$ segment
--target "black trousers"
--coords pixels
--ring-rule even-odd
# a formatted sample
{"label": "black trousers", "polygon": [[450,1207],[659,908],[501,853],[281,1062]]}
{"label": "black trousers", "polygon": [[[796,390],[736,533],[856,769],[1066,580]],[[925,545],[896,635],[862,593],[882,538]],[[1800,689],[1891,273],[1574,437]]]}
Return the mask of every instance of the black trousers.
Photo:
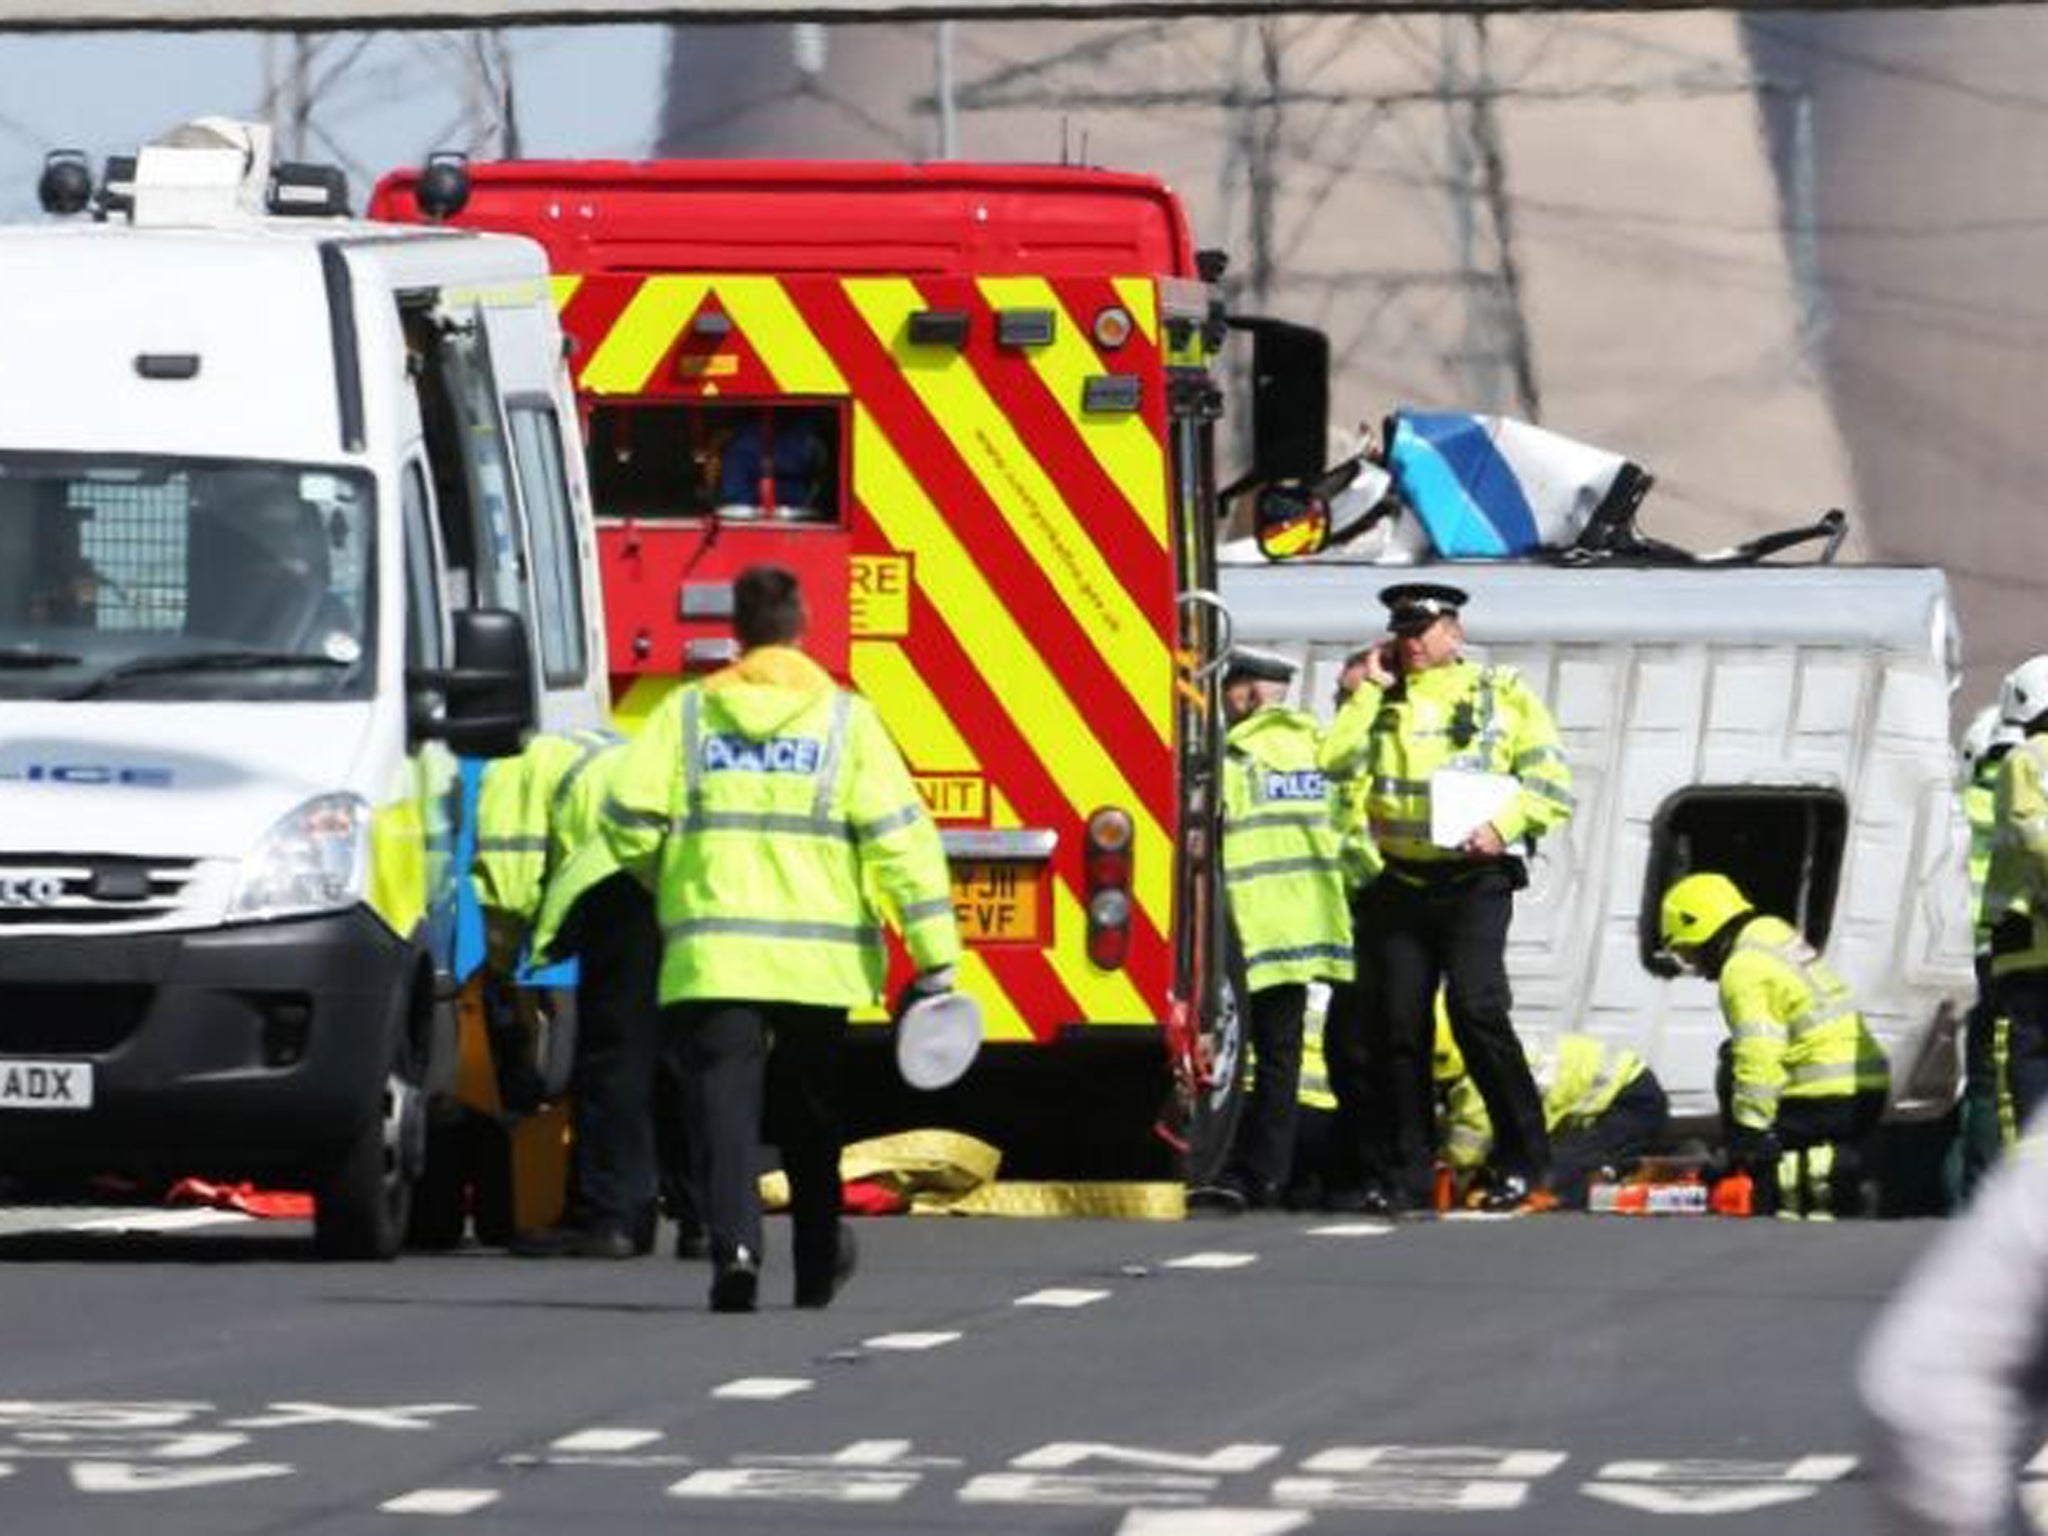
{"label": "black trousers", "polygon": [[1625,1164],[1652,1152],[1662,1137],[1668,1118],[1668,1098],[1654,1074],[1646,1067],[1599,1115],[1586,1124],[1563,1132],[1552,1140],[1549,1187],[1566,1207],[1584,1207],[1590,1180],[1608,1169],[1620,1171]]}
{"label": "black trousers", "polygon": [[2016,1124],[2024,1125],[2036,1107],[2048,1096],[2048,972],[2025,970],[1994,979],[1993,999],[1997,1013],[2008,1021],[2007,1046],[2008,1051],[2007,1076]]}
{"label": "black trousers", "polygon": [[758,1191],[764,1123],[767,1139],[777,1145],[790,1184],[794,1267],[799,1285],[830,1280],[841,1200],[839,1169],[842,1139],[838,1094],[838,1057],[848,1024],[847,1009],[739,1000],[706,1000],[673,1005],[667,1011],[681,1040],[695,1134],[693,1146],[696,1181],[713,1260],[725,1263],[743,1245],[758,1259],[763,1254],[762,1215]]}
{"label": "black trousers", "polygon": [[1292,1162],[1307,994],[1306,984],[1290,983],[1261,989],[1250,996],[1247,1008],[1250,1041],[1255,1065],[1253,1087],[1238,1124],[1227,1176],[1244,1186],[1253,1198],[1264,1203],[1278,1198],[1288,1183]]}
{"label": "black trousers", "polygon": [[1444,988],[1452,1032],[1494,1127],[1493,1167],[1539,1181],[1549,1168],[1550,1150],[1538,1091],[1513,1025],[1504,954],[1515,886],[1512,869],[1504,862],[1416,883],[1390,870],[1368,887],[1364,914],[1380,1001],[1376,1040],[1369,1042],[1388,1108],[1389,1183],[1408,1200],[1427,1201],[1431,1195],[1434,1155],[1432,1058],[1435,995]]}
{"label": "black trousers", "polygon": [[1384,1074],[1376,1072],[1373,1043],[1385,1034],[1376,1017],[1379,1007],[1378,989],[1373,982],[1369,892],[1370,885],[1351,892],[1355,979],[1332,987],[1325,1015],[1323,1040],[1326,1074],[1338,1107],[1320,1132],[1324,1152],[1318,1172],[1328,1189],[1339,1191],[1385,1182],[1393,1164],[1387,1134],[1390,1118],[1384,1091]]}
{"label": "black trousers", "polygon": [[661,936],[653,899],[637,881],[621,872],[595,885],[576,903],[571,937],[578,956],[576,1053],[571,1072],[574,1136],[570,1222],[587,1226],[608,1226],[630,1231],[655,1199],[657,1158],[652,1113],[656,1061],[662,1050],[663,1028],[658,998]]}

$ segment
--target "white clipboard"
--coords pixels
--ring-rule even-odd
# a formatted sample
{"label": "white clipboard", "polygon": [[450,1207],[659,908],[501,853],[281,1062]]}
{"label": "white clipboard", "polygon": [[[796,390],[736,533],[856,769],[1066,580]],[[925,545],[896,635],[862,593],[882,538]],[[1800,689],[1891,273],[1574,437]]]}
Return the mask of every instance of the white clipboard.
{"label": "white clipboard", "polygon": [[1490,821],[1520,793],[1520,781],[1511,775],[1452,768],[1439,769],[1430,776],[1430,838],[1436,846],[1448,849],[1460,848],[1479,826]]}

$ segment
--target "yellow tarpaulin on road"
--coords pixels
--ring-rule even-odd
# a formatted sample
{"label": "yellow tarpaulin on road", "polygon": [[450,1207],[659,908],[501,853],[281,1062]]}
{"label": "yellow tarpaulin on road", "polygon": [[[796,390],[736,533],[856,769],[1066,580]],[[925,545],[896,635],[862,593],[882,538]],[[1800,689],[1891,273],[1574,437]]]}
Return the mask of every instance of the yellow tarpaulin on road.
{"label": "yellow tarpaulin on road", "polygon": [[[1001,1153],[997,1148],[964,1133],[940,1130],[914,1130],[852,1143],[842,1151],[841,1174],[843,1182],[875,1184],[904,1200],[909,1214],[1146,1220],[1179,1220],[1185,1215],[1184,1189],[1179,1183],[1112,1181],[998,1181]],[[786,1176],[776,1171],[761,1178],[762,1201],[770,1209],[784,1209],[789,1201]]]}

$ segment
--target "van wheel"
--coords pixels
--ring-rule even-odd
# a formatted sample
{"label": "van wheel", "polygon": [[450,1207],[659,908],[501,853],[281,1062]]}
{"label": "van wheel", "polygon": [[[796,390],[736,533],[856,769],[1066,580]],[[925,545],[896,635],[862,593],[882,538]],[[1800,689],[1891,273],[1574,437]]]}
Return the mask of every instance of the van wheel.
{"label": "van wheel", "polygon": [[1203,1034],[1209,1061],[1208,1083],[1188,1107],[1184,1179],[1191,1187],[1212,1183],[1221,1175],[1228,1160],[1245,1094],[1246,1027],[1238,978],[1233,966],[1219,986],[1217,1014],[1212,1027]]}
{"label": "van wheel", "polygon": [[410,1217],[413,1181],[424,1139],[423,1104],[419,1091],[396,1064],[386,1077],[378,1114],[365,1123],[341,1161],[315,1189],[315,1247],[321,1257],[349,1260],[388,1260],[396,1256],[404,1240]]}

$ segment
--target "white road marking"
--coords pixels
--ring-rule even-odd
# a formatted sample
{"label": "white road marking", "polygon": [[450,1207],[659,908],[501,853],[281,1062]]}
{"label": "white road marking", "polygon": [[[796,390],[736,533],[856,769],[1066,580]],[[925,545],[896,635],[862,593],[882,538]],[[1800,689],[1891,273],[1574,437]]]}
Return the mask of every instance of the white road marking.
{"label": "white road marking", "polygon": [[596,1427],[565,1435],[552,1442],[551,1450],[567,1453],[612,1453],[632,1451],[661,1439],[661,1432],[641,1429]]}
{"label": "white road marking", "polygon": [[245,1213],[206,1208],[154,1211],[141,1211],[66,1223],[51,1223],[62,1230],[79,1232],[102,1231],[170,1232],[219,1224],[244,1223],[257,1219]]}
{"label": "white road marking", "polygon": [[1689,1484],[1713,1482],[1745,1483],[1764,1482],[1816,1483],[1837,1481],[1849,1475],[1857,1465],[1854,1456],[1810,1454],[1785,1462],[1772,1461],[1715,1459],[1633,1460],[1612,1461],[1601,1466],[1595,1476],[1600,1480],[1660,1482]]}
{"label": "white road marking", "polygon": [[447,1488],[418,1490],[386,1501],[376,1507],[384,1513],[438,1516],[459,1516],[471,1514],[498,1501],[501,1496],[500,1490]]}
{"label": "white road marking", "polygon": [[86,1460],[72,1462],[68,1472],[76,1490],[87,1493],[126,1493],[171,1491],[278,1477],[291,1474],[295,1468],[287,1464],[256,1464],[168,1467],[120,1461]]}
{"label": "white road marking", "polygon": [[1581,1487],[1584,1496],[1639,1511],[1662,1514],[1717,1515],[1749,1512],[1812,1498],[1819,1490],[1818,1484],[1640,1484],[1591,1482]]}
{"label": "white road marking", "polygon": [[1053,1308],[1077,1308],[1092,1304],[1109,1297],[1112,1293],[1106,1290],[1055,1287],[1041,1290],[1016,1298],[1012,1305]]}
{"label": "white road marking", "polygon": [[1310,1511],[1213,1507],[1202,1509],[1136,1509],[1129,1512],[1117,1529],[1117,1536],[1280,1536],[1305,1528],[1314,1518]]}
{"label": "white road marking", "polygon": [[1308,1235],[1323,1237],[1361,1237],[1386,1235],[1394,1230],[1392,1224],[1375,1222],[1347,1222],[1324,1225],[1308,1229]]}
{"label": "white road marking", "polygon": [[737,1379],[714,1388],[711,1395],[716,1398],[742,1400],[776,1400],[800,1394],[810,1390],[814,1384],[810,1379],[759,1377]]}
{"label": "white road marking", "polygon": [[1011,1458],[1010,1468],[1034,1470],[1064,1470],[1094,1461],[1148,1470],[1212,1474],[1238,1474],[1252,1472],[1283,1453],[1280,1444],[1232,1443],[1206,1454],[1100,1442],[1053,1442]]}
{"label": "white road marking", "polygon": [[1240,1268],[1256,1263],[1259,1256],[1255,1253],[1223,1251],[1203,1251],[1164,1261],[1165,1268],[1201,1270],[1222,1270]]}
{"label": "white road marking", "polygon": [[286,1401],[268,1404],[267,1414],[224,1421],[232,1428],[280,1428],[330,1424],[395,1431],[431,1430],[437,1427],[431,1417],[475,1410],[475,1405],[460,1403],[426,1403],[354,1408],[317,1402]]}
{"label": "white road marking", "polygon": [[920,1351],[936,1348],[959,1340],[963,1335],[957,1331],[935,1331],[931,1332],[910,1332],[887,1334],[863,1340],[864,1347],[877,1350]]}

